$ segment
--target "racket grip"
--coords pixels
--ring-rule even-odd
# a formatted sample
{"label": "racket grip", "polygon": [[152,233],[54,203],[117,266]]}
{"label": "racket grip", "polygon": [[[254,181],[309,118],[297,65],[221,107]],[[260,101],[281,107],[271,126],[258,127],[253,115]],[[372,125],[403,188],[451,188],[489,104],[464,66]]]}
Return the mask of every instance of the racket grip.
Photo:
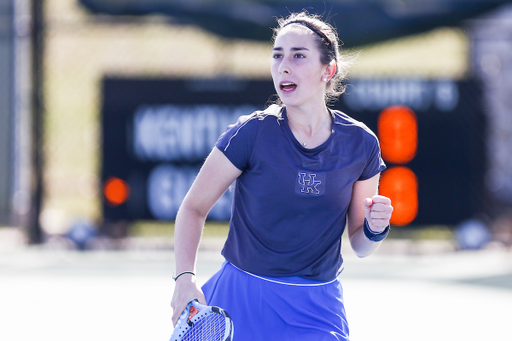
{"label": "racket grip", "polygon": [[177,327],[182,324],[187,322],[188,321],[188,317],[190,313],[191,305],[192,307],[192,302],[190,302],[187,306],[185,310],[182,312],[177,322],[176,327]]}

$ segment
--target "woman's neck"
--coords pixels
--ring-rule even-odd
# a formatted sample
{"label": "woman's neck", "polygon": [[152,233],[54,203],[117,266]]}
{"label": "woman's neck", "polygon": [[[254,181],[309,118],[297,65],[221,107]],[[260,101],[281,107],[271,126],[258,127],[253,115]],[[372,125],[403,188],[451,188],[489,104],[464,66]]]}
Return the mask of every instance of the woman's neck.
{"label": "woman's neck", "polygon": [[303,133],[308,136],[311,136],[316,133],[330,115],[330,114],[325,104],[320,105],[307,107],[292,107],[287,106],[286,109],[288,119],[293,125],[296,129],[300,129],[300,133]]}
{"label": "woman's neck", "polygon": [[309,108],[305,110],[303,108],[291,107],[286,107],[287,116],[290,128],[296,139],[298,141],[306,148],[314,148],[326,141],[329,137],[332,131],[331,122],[332,124],[331,116],[325,104],[316,108]]}

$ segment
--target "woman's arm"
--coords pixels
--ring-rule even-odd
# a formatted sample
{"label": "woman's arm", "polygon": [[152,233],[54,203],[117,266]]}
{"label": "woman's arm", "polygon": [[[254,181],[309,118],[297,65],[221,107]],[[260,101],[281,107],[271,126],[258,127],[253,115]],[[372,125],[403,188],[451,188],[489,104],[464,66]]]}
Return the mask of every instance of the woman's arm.
{"label": "woman's arm", "polygon": [[390,198],[378,195],[378,187],[380,174],[377,175],[367,180],[355,182],[350,206],[348,210],[348,220],[347,224],[350,243],[357,256],[361,257],[365,257],[371,254],[378,248],[381,243],[369,240],[364,233],[363,228],[365,218],[368,220],[371,230],[378,233],[383,231],[388,226],[393,209]]}
{"label": "woman's arm", "polygon": [[[180,207],[175,222],[175,252],[176,274],[186,271],[195,271],[197,252],[207,214],[213,206],[233,182],[242,172],[232,164],[222,152],[215,147],[206,160]],[[197,284],[195,276],[191,274],[183,274],[177,279],[171,304],[173,311],[172,321],[174,325],[187,304],[194,299],[198,299],[200,303],[206,304],[204,295]]]}

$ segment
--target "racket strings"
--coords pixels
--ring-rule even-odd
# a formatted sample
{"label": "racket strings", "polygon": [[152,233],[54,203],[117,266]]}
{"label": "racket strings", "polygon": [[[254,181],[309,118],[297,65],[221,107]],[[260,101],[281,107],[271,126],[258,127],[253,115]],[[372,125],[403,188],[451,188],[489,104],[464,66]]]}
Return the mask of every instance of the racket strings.
{"label": "racket strings", "polygon": [[226,330],[226,321],[223,315],[214,313],[206,316],[195,323],[184,335],[181,340],[186,341],[224,341],[225,334]]}

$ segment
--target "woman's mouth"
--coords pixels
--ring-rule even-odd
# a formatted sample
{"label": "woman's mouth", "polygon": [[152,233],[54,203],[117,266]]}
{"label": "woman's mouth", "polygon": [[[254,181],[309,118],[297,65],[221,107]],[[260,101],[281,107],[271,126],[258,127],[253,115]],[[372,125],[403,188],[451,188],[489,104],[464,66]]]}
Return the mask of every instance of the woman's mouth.
{"label": "woman's mouth", "polygon": [[280,84],[280,88],[284,93],[293,92],[297,87],[298,86],[294,83],[290,82],[283,82],[281,83]]}

